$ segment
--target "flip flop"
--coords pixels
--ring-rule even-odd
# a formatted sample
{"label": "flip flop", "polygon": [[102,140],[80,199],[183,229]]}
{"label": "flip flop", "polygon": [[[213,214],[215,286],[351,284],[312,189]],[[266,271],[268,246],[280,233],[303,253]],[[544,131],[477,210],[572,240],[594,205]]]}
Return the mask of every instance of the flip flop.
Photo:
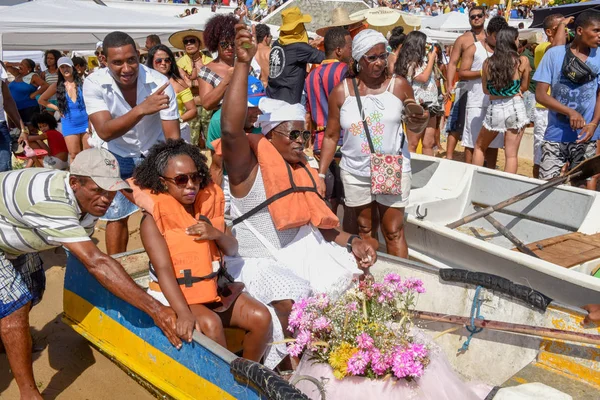
{"label": "flip flop", "polygon": [[49,154],[48,153],[47,151],[43,149],[32,149],[28,146],[25,146],[23,152],[19,153],[15,153],[15,157],[20,160],[26,160],[30,158],[37,157],[43,157]]}
{"label": "flip flop", "polygon": [[405,101],[404,107],[407,113],[411,115],[420,115],[424,114],[424,109],[421,105],[417,104],[414,100],[410,99]]}

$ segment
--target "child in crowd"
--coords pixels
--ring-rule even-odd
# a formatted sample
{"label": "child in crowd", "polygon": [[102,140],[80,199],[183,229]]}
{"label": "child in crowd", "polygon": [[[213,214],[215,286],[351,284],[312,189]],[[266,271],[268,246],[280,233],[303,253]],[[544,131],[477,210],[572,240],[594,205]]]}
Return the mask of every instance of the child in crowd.
{"label": "child in crowd", "polygon": [[[29,146],[33,149],[42,149],[49,152],[43,159],[43,167],[52,169],[65,170],[68,168],[68,150],[62,133],[56,130],[57,126],[57,122],[53,116],[46,112],[34,116],[32,122],[37,134],[28,136]],[[40,167],[39,162],[36,157],[33,164]]]}

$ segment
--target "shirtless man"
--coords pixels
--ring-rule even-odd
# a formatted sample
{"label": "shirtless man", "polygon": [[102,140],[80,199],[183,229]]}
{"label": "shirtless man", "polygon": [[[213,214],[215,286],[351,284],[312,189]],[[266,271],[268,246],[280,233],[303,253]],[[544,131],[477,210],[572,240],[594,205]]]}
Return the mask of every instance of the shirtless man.
{"label": "shirtless man", "polygon": [[459,80],[454,86],[454,81],[456,76],[459,62],[462,59],[464,51],[471,46],[477,41],[482,41],[486,36],[484,27],[485,17],[485,9],[481,6],[475,6],[469,12],[469,19],[471,27],[470,31],[466,32],[457,39],[454,45],[447,68],[447,84],[454,88],[447,95],[447,100],[454,92],[455,98],[446,127],[448,133],[447,144],[447,159],[453,159],[453,153],[459,140],[462,136],[465,121],[467,92],[465,89],[466,82]]}
{"label": "shirtless man", "polygon": [[267,86],[269,73],[269,55],[271,50],[271,46],[272,36],[269,27],[265,24],[257,24],[256,27],[256,34],[258,43],[257,50],[255,57],[255,61],[259,64],[260,68],[260,79],[265,87]]}

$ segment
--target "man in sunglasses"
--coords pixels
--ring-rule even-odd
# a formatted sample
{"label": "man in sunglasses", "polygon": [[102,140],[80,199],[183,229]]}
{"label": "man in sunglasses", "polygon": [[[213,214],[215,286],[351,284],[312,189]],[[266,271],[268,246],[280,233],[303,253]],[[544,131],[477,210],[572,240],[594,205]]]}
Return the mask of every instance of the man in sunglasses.
{"label": "man in sunglasses", "polygon": [[453,159],[453,153],[459,140],[461,140],[464,128],[468,90],[466,90],[467,82],[463,80],[456,81],[458,64],[461,60],[466,49],[473,45],[477,42],[485,39],[486,35],[484,28],[485,16],[485,9],[481,6],[474,6],[469,12],[469,21],[471,26],[471,30],[463,34],[455,41],[447,68],[447,83],[452,89],[447,94],[446,102],[454,92],[454,100],[446,126],[446,130],[448,134],[447,145],[447,159]]}
{"label": "man in sunglasses", "polygon": [[34,378],[31,355],[32,343],[29,328],[29,310],[41,301],[45,288],[45,274],[39,252],[63,246],[85,266],[91,275],[113,294],[148,314],[163,331],[171,343],[178,348],[182,345],[176,331],[176,314],[172,309],[164,306],[150,296],[134,282],[121,265],[113,258],[101,252],[90,238],[97,219],[105,213],[118,190],[130,190],[129,186],[120,176],[118,162],[111,153],[103,149],[90,149],[80,152],[70,165],[70,172],[54,170],[30,169],[0,173],[0,211],[3,217],[0,221],[0,332],[10,366],[20,391],[21,399],[42,399]]}
{"label": "man in sunglasses", "polygon": [[[121,178],[126,179],[132,176],[134,167],[154,143],[170,138],[176,139],[180,137],[180,125],[175,92],[168,79],[159,72],[139,64],[139,58],[135,43],[131,37],[123,32],[115,31],[106,36],[103,43],[103,51],[107,61],[107,68],[97,71],[85,80],[83,90],[85,105],[91,122],[98,136],[107,143],[107,148],[116,158],[120,166]],[[118,193],[103,219],[107,221],[106,234],[106,245],[108,254],[115,254],[126,251],[129,235],[127,222],[130,215],[137,211],[137,207],[122,194]]]}

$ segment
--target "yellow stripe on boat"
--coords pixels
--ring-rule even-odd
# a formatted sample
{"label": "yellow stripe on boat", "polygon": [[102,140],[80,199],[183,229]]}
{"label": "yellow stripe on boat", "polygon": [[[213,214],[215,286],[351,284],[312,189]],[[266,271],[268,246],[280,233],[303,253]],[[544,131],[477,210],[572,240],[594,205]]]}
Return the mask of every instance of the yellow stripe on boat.
{"label": "yellow stripe on boat", "polygon": [[146,342],[78,295],[68,290],[64,290],[64,298],[65,310],[70,317],[64,317],[64,321],[80,334],[99,348],[139,375],[153,386],[177,399],[205,399],[236,400],[229,393],[198,375]]}

